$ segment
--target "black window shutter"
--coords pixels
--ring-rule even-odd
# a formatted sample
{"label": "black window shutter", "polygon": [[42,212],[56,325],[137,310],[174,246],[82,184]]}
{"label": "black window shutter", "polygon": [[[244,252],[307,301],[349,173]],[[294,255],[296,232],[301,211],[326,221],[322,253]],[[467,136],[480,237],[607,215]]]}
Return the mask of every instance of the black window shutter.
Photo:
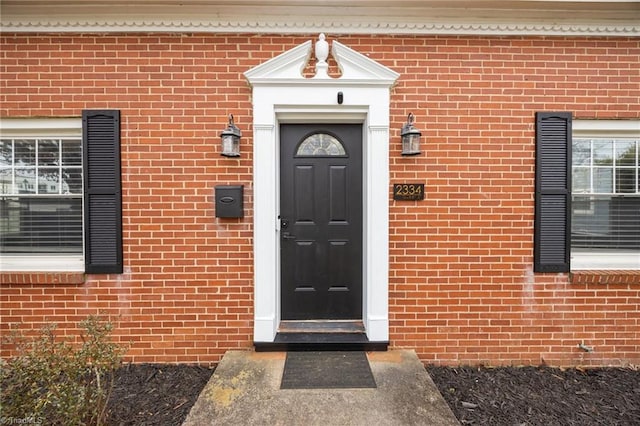
{"label": "black window shutter", "polygon": [[570,112],[537,112],[536,117],[536,161],[534,245],[534,272],[568,272],[570,268],[571,198],[571,129],[572,117]]}
{"label": "black window shutter", "polygon": [[122,223],[121,167],[120,162],[120,110],[84,110],[83,115],[83,146],[85,253],[85,273],[123,273]]}

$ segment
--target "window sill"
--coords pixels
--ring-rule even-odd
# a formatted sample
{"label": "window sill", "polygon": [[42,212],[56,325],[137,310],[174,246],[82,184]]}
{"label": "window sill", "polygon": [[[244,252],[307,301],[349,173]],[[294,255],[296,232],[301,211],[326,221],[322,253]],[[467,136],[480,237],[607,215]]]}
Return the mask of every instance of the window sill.
{"label": "window sill", "polygon": [[0,284],[4,285],[11,284],[22,284],[29,285],[33,284],[40,285],[77,285],[84,284],[85,280],[85,274],[82,272],[4,272],[0,274]]}
{"label": "window sill", "polygon": [[640,284],[640,270],[576,270],[569,273],[570,283],[575,284],[616,284],[620,285],[633,284]]}
{"label": "window sill", "polygon": [[581,271],[629,271],[640,270],[640,253],[637,251],[610,250],[606,251],[581,251],[577,249],[572,249],[571,264],[572,270]]}
{"label": "window sill", "polygon": [[10,272],[15,273],[29,273],[33,274],[44,273],[84,273],[84,260],[82,255],[17,255],[3,254],[0,258],[0,270],[4,273]]}

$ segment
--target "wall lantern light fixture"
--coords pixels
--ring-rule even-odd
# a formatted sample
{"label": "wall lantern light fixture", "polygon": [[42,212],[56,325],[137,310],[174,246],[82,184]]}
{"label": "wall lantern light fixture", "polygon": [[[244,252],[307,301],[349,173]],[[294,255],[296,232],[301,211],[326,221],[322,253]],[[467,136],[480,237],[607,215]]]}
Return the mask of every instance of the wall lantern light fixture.
{"label": "wall lantern light fixture", "polygon": [[402,149],[402,155],[405,156],[417,155],[421,153],[420,148],[420,142],[421,132],[413,126],[415,118],[413,113],[409,113],[407,118],[407,122],[403,126],[401,131]]}
{"label": "wall lantern light fixture", "polygon": [[229,115],[228,127],[222,131],[221,135],[222,151],[221,155],[228,157],[240,157],[240,147],[239,145],[241,136],[241,132],[239,128],[234,124],[234,119],[232,114]]}

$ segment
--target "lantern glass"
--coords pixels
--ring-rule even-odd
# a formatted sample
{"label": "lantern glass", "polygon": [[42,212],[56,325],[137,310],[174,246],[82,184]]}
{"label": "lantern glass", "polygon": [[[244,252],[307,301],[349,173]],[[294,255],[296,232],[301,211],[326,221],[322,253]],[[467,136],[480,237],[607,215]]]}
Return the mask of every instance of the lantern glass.
{"label": "lantern glass", "polygon": [[414,120],[414,115],[410,113],[407,119],[407,123],[403,125],[401,132],[402,148],[402,155],[404,156],[417,155],[421,153],[420,148],[420,142],[421,132],[413,126]]}
{"label": "lantern glass", "polygon": [[239,128],[235,126],[233,119],[233,115],[229,114],[229,120],[228,127],[222,131],[221,135],[222,151],[221,155],[228,157],[236,157],[240,156],[240,148],[239,144],[241,136],[241,132]]}
{"label": "lantern glass", "polygon": [[416,155],[421,153],[420,148],[420,133],[410,133],[402,137],[402,155]]}
{"label": "lantern glass", "polygon": [[222,136],[222,155],[229,157],[236,157],[240,155],[239,150],[239,140],[240,138],[234,135],[230,134],[226,134]]}

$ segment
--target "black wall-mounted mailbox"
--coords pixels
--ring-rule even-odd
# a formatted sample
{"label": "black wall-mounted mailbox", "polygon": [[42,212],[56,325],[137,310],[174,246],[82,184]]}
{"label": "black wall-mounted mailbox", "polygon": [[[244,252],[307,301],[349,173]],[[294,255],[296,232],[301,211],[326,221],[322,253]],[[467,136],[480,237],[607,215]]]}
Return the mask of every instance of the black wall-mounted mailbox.
{"label": "black wall-mounted mailbox", "polygon": [[243,185],[238,185],[234,186],[215,186],[215,216],[221,218],[240,218],[244,216],[243,203]]}

